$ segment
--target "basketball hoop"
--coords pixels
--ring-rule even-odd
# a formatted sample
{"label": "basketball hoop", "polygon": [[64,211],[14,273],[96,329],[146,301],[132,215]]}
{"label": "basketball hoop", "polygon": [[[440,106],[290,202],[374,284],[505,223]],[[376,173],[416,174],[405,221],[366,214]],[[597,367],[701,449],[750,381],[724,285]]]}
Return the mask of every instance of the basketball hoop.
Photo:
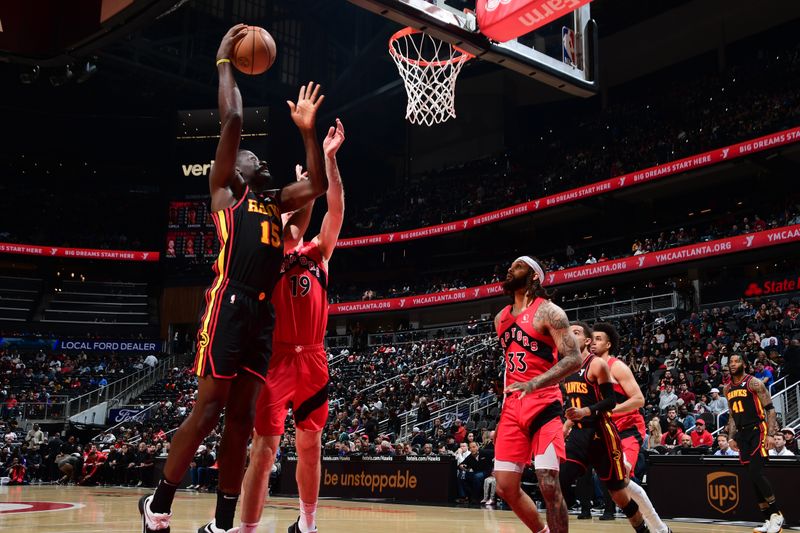
{"label": "basketball hoop", "polygon": [[407,120],[413,124],[423,124],[429,126],[443,122],[456,116],[455,107],[455,87],[457,78],[463,65],[475,56],[459,48],[416,29],[409,27],[396,32],[389,40],[389,51],[403,79],[408,98],[406,113]]}

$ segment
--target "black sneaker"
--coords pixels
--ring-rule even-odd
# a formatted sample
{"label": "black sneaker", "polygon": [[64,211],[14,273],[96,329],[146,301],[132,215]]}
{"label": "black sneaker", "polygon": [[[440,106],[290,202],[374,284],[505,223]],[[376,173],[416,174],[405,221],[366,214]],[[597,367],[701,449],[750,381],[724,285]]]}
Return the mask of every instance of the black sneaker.
{"label": "black sneaker", "polygon": [[577,517],[578,520],[592,519],[592,514],[589,512],[581,512]]}
{"label": "black sneaker", "polygon": [[138,506],[142,519],[142,533],[153,533],[157,532],[166,533],[170,533],[170,525],[171,513],[153,513],[150,509],[150,504],[154,495],[146,495],[139,498]]}
{"label": "black sneaker", "polygon": [[220,528],[216,527],[215,520],[196,530],[200,533],[227,533],[230,531],[238,531],[238,527],[234,528],[231,530],[227,530]]}
{"label": "black sneaker", "polygon": [[607,513],[605,512],[600,516],[599,520],[607,521],[611,520],[615,520],[616,518],[615,514],[611,513]]}
{"label": "black sneaker", "polygon": [[[299,516],[295,523],[292,524],[288,529],[288,533],[301,533],[301,531],[299,527]],[[312,531],[314,532],[318,531],[315,526],[315,529]]]}

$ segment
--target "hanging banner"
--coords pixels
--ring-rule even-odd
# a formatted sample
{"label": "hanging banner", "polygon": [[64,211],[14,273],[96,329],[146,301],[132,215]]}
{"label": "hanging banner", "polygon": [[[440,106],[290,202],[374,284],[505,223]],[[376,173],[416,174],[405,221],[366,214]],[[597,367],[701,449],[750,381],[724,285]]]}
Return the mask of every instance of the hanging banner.
{"label": "hanging banner", "polygon": [[4,243],[0,242],[0,253],[54,257],[62,257],[80,259],[89,259],[144,262],[157,262],[160,257],[159,252],[149,251],[135,251],[77,248],[55,247],[26,244]]}
{"label": "hanging banner", "polygon": [[[553,286],[602,277],[713,257],[800,241],[800,224],[674,248],[670,249],[547,273],[545,286]],[[329,306],[329,315],[387,311],[392,311],[477,300],[502,294],[502,283],[471,287],[471,288],[398,298],[337,303]]]}
{"label": "hanging banner", "polygon": [[726,147],[717,149],[671,162],[626,174],[566,191],[457,221],[403,231],[339,239],[336,247],[343,248],[370,246],[402,242],[460,232],[476,227],[498,222],[591,197],[653,181],[781,146],[792,144],[800,141],[800,126]]}

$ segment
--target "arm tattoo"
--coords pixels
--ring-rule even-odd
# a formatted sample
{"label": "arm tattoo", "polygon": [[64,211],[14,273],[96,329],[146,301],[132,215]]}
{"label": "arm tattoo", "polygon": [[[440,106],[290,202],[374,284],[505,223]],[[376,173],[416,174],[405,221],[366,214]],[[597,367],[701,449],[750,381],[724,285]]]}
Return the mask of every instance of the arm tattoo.
{"label": "arm tattoo", "polygon": [[[759,400],[763,406],[771,404],[772,400],[768,390],[763,382],[757,379],[751,379],[748,383],[748,388],[758,396]],[[777,419],[776,411],[772,409],[766,412],[768,424],[768,429],[769,435],[773,435],[778,432]]]}
{"label": "arm tattoo", "polygon": [[543,329],[548,330],[555,343],[560,356],[559,361],[547,371],[532,380],[536,389],[556,383],[579,368],[582,360],[577,340],[569,330],[569,322],[565,313],[560,307],[548,302],[541,305],[534,316],[534,326],[541,331]]}

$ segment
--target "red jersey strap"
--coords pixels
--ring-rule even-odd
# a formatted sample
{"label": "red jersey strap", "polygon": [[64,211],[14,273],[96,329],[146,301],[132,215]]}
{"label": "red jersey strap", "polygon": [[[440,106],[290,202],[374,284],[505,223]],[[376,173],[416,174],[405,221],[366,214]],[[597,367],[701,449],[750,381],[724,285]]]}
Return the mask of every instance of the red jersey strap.
{"label": "red jersey strap", "polygon": [[530,305],[515,317],[512,313],[512,305],[508,305],[501,313],[500,318],[501,323],[513,317],[513,322],[502,332],[497,334],[502,339],[507,332],[511,331],[514,327],[526,322],[530,322],[530,331],[524,333],[528,338],[532,338],[544,343],[551,348],[556,349],[551,336],[544,333],[539,332],[533,325],[535,314],[542,303],[547,300],[537,297]]}
{"label": "red jersey strap", "polygon": [[[628,397],[621,385],[617,381],[612,383],[614,391],[618,396],[618,404],[620,399],[619,396],[621,396],[623,401],[628,399]],[[610,356],[607,363],[609,368],[609,373],[611,373],[611,369],[615,363],[619,361],[617,357]]]}

